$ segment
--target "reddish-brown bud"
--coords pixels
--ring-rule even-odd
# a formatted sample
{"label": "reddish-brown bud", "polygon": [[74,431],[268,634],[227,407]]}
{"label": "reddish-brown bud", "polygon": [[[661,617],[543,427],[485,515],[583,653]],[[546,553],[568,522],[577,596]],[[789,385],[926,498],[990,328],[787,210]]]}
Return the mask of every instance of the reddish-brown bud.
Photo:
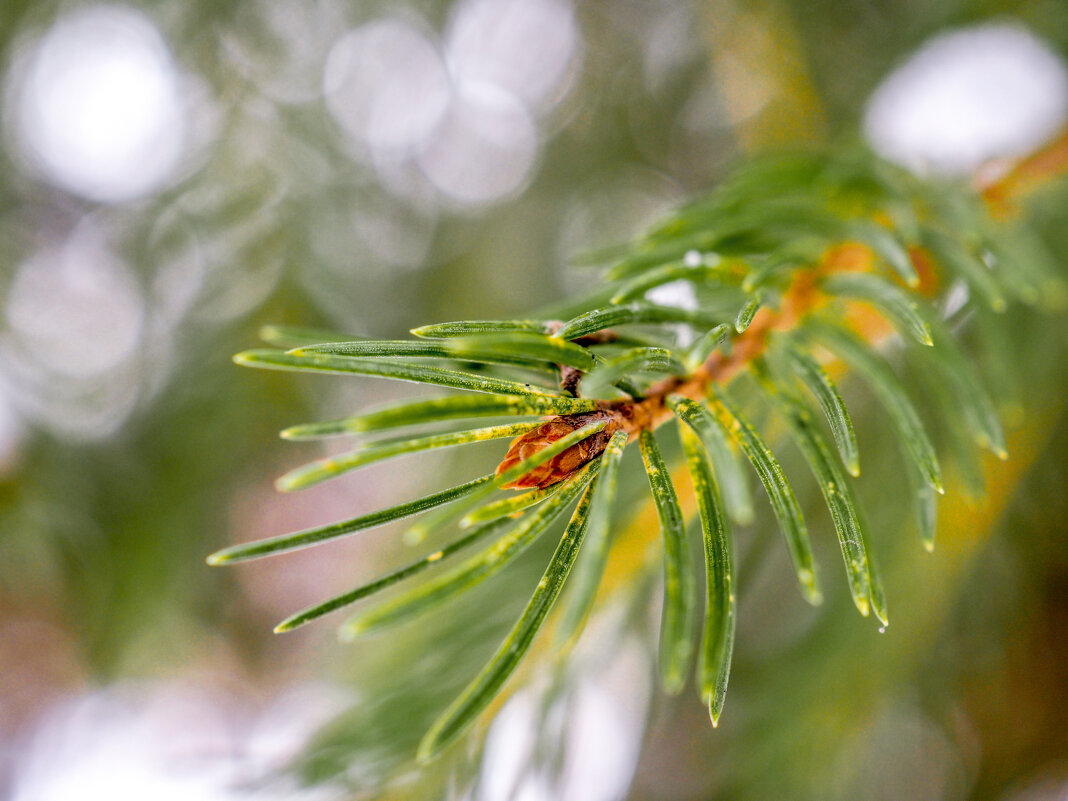
{"label": "reddish-brown bud", "polygon": [[574,431],[588,424],[602,420],[608,421],[605,428],[566,450],[505,486],[505,488],[526,489],[547,487],[566,478],[604,451],[612,434],[620,427],[620,419],[606,410],[555,417],[515,439],[496,471],[497,476],[527,459]]}

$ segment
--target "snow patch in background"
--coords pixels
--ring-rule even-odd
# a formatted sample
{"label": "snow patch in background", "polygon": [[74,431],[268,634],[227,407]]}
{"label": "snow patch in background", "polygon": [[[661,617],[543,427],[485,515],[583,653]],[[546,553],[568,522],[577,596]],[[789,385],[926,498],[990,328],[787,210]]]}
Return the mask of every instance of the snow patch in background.
{"label": "snow patch in background", "polygon": [[[579,647],[585,654],[612,653],[612,658],[582,671],[583,677],[559,697],[546,699],[543,688],[533,685],[517,692],[494,719],[487,738],[479,783],[471,798],[482,801],[512,798],[521,801],[620,801],[625,797],[638,761],[650,690],[649,663],[643,648],[634,640],[614,641],[614,651],[598,651],[585,641]],[[588,632],[590,638],[605,646],[605,632]]]}
{"label": "snow patch in background", "polygon": [[883,156],[915,171],[959,175],[969,174],[985,160],[1026,155],[1051,137],[1068,120],[1068,71],[1064,62],[1036,37],[1020,27],[999,24],[979,26],[944,34],[927,43],[885,79],[869,100],[864,121],[865,132],[872,145]]}
{"label": "snow patch in background", "polygon": [[277,774],[302,747],[309,735],[354,698],[346,691],[334,685],[310,684],[294,686],[260,710],[224,692],[181,682],[129,684],[70,698],[44,715],[17,768],[12,789],[12,801],[146,801],[332,801],[342,796],[335,787],[301,788]]}

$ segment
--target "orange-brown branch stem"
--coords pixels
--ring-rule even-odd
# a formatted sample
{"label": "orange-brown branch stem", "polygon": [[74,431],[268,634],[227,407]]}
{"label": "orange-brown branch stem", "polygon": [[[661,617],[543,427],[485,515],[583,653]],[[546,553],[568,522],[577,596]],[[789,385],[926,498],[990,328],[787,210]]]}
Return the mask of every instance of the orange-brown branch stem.
{"label": "orange-brown branch stem", "polygon": [[[608,425],[597,435],[565,451],[554,459],[510,484],[509,488],[522,489],[548,486],[561,480],[601,453],[614,431],[623,430],[634,440],[642,430],[652,430],[671,418],[672,414],[666,402],[669,395],[681,395],[697,400],[704,397],[711,383],[725,384],[765,351],[770,333],[794,327],[799,319],[825,300],[816,283],[818,276],[825,272],[869,266],[874,259],[870,251],[859,245],[847,245],[832,249],[815,269],[800,272],[784,295],[778,310],[766,307],[758,311],[748,328],[734,339],[729,356],[716,351],[690,375],[668,378],[653,386],[642,398],[600,401],[598,411],[550,418],[541,426],[514,440],[508,452],[497,469],[498,474],[581,426],[595,420],[604,420]],[[858,260],[857,248],[864,256]]]}
{"label": "orange-brown branch stem", "polygon": [[1021,197],[1057,177],[1068,174],[1068,128],[1065,129],[1038,150],[1005,169],[1003,165],[990,165],[991,168],[981,169],[977,175],[975,182],[987,207],[996,218],[1007,218],[1017,211],[1017,204]]}

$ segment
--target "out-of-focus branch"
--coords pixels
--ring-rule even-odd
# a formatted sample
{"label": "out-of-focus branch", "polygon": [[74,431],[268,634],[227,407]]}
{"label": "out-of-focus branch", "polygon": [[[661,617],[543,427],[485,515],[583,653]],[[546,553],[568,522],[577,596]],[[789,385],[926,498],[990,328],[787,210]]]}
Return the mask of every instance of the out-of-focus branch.
{"label": "out-of-focus branch", "polygon": [[1064,127],[1059,134],[1038,150],[1008,167],[1002,162],[989,165],[977,174],[975,181],[987,206],[993,215],[1002,219],[1012,216],[1017,210],[1019,201],[1030,192],[1046,184],[1051,180],[1068,174],[1068,127]]}

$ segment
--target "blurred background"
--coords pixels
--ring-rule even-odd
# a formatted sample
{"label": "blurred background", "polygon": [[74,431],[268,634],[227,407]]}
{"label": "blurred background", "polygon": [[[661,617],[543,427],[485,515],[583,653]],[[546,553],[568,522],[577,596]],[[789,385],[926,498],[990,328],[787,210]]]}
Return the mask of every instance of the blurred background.
{"label": "blurred background", "polygon": [[[985,496],[951,480],[934,555],[922,552],[900,498],[887,494],[897,457],[870,458],[862,488],[885,573],[893,624],[882,634],[850,608],[830,536],[822,541],[829,602],[810,610],[793,591],[787,561],[764,518],[740,537],[740,617],[735,667],[724,717],[715,733],[693,692],[665,700],[650,679],[656,636],[656,559],[598,616],[565,666],[541,654],[493,723],[486,744],[420,773],[409,759],[424,728],[496,647],[545,561],[549,541],[503,579],[421,622],[356,645],[339,646],[329,622],[280,637],[270,627],[289,612],[347,588],[406,557],[393,527],[317,549],[224,570],[207,568],[204,555],[225,545],[358,515],[487,471],[501,448],[391,463],[290,497],[273,493],[276,475],[321,453],[317,446],[279,442],[278,429],[413,393],[390,383],[245,372],[230,362],[266,322],[311,325],[384,338],[430,321],[511,316],[582,292],[597,276],[565,267],[578,250],[627,238],[751,154],[790,146],[846,147],[861,139],[912,170],[967,179],[986,163],[1030,153],[1068,124],[1068,9],[1062,0],[957,0],[857,3],[850,0],[363,0],[163,0],[123,3],[4,0],[0,19],[0,795],[18,801],[411,798],[523,799],[1068,799],[1068,536],[1065,318],[1021,310],[1005,322],[1020,358],[996,383],[1010,429],[1010,462],[979,465]],[[1063,266],[1068,249],[1068,191],[1055,183],[1033,196],[1025,214]],[[852,401],[865,454],[894,450],[862,392]]]}

